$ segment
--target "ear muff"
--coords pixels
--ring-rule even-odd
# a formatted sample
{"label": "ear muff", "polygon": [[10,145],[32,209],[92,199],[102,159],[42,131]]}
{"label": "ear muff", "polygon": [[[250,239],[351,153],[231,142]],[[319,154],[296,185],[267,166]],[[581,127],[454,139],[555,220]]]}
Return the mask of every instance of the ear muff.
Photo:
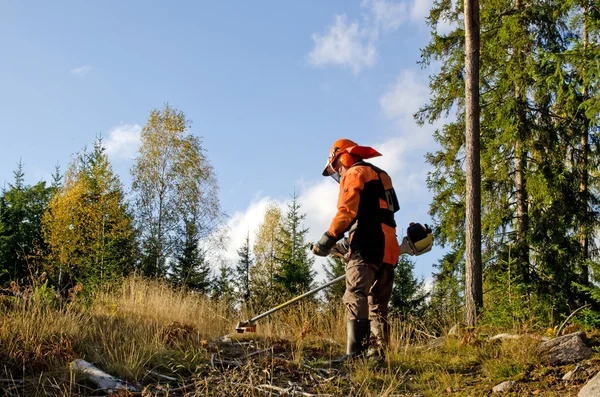
{"label": "ear muff", "polygon": [[355,160],[352,155],[351,155],[348,153],[343,153],[339,155],[338,160],[343,166],[348,167],[352,166],[355,162]]}

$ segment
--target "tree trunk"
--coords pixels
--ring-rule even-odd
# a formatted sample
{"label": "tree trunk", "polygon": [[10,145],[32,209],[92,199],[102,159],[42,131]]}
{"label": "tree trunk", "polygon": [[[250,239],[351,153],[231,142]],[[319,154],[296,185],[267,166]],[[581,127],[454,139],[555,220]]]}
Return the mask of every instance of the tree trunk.
{"label": "tree trunk", "polygon": [[[589,255],[589,234],[587,221],[589,204],[588,177],[588,164],[589,142],[589,127],[590,121],[587,115],[583,114],[583,125],[581,137],[581,174],[580,191],[582,203],[582,222],[580,234],[580,242],[582,250],[581,267],[579,278],[579,282],[584,285],[589,284],[589,270],[586,262]],[[588,44],[587,17],[589,5],[585,4],[583,10],[583,49],[585,55]],[[587,99],[588,93],[587,86],[584,81],[582,89],[582,93],[583,101]]]}
{"label": "tree trunk", "polygon": [[[516,196],[517,207],[516,228],[516,265],[524,284],[528,287],[530,278],[529,273],[529,247],[527,241],[529,227],[527,183],[526,176],[528,151],[526,147],[527,133],[526,117],[525,110],[526,104],[525,91],[518,80],[515,84],[515,97],[517,113],[517,141],[515,146]],[[518,67],[525,68],[525,49],[521,48],[514,48],[515,54],[518,60]],[[521,0],[515,0],[515,6],[518,11],[522,8]]]}
{"label": "tree trunk", "polygon": [[480,119],[479,86],[480,35],[479,12],[479,0],[464,0],[466,46],[465,51],[465,88],[466,110],[466,262],[465,275],[466,279],[465,304],[465,325],[470,326],[476,326],[479,309],[483,306],[482,279],[481,248],[481,192],[480,187],[481,181],[480,158]]}
{"label": "tree trunk", "polygon": [[[516,244],[516,257],[517,267],[525,285],[529,285],[529,247],[527,243],[527,238],[529,226],[526,179],[525,172],[527,168],[527,151],[523,148],[525,144],[525,117],[522,109],[518,109],[518,129],[519,135],[517,143],[515,147],[516,155],[516,190],[517,212],[517,225],[516,229],[517,233]],[[518,100],[519,108],[523,107],[520,97]],[[519,95],[519,90],[517,89],[517,95]]]}

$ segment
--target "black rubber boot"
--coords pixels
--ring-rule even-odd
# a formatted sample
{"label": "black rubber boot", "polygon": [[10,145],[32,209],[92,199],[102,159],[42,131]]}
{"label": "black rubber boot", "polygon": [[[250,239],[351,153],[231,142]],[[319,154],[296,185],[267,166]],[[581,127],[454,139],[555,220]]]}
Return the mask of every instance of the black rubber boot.
{"label": "black rubber boot", "polygon": [[383,362],[385,359],[385,354],[389,345],[390,329],[389,322],[384,318],[379,318],[376,320],[371,320],[371,335],[370,346],[367,355],[369,359],[378,362]]}
{"label": "black rubber boot", "polygon": [[335,364],[341,364],[359,358],[364,357],[369,348],[370,330],[370,324],[369,320],[350,320],[347,324],[347,350],[345,355],[339,359],[331,362]]}

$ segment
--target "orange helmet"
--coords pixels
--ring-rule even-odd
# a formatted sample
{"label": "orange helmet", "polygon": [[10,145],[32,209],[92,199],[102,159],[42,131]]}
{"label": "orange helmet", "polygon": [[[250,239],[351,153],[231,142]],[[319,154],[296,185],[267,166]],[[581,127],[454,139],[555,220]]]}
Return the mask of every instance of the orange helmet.
{"label": "orange helmet", "polygon": [[[339,159],[341,164],[349,168],[355,161],[354,156],[362,159],[366,159],[381,156],[381,154],[371,147],[361,146],[358,145],[354,142],[348,139],[338,139],[333,145],[330,151],[328,159],[324,170],[322,174],[324,176],[333,176],[338,173],[333,166],[335,161]],[[339,178],[333,178],[337,180]]]}

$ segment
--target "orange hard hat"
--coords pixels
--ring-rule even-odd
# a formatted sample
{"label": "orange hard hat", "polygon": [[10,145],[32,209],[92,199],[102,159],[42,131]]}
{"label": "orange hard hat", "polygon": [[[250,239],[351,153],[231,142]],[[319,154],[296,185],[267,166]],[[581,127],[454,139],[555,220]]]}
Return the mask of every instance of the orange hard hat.
{"label": "orange hard hat", "polygon": [[324,176],[331,176],[337,172],[333,166],[336,160],[339,158],[341,163],[345,166],[350,167],[354,162],[354,156],[362,159],[366,159],[381,156],[381,154],[371,147],[357,145],[354,141],[347,139],[339,139],[332,146],[327,160],[325,168],[322,174]]}

